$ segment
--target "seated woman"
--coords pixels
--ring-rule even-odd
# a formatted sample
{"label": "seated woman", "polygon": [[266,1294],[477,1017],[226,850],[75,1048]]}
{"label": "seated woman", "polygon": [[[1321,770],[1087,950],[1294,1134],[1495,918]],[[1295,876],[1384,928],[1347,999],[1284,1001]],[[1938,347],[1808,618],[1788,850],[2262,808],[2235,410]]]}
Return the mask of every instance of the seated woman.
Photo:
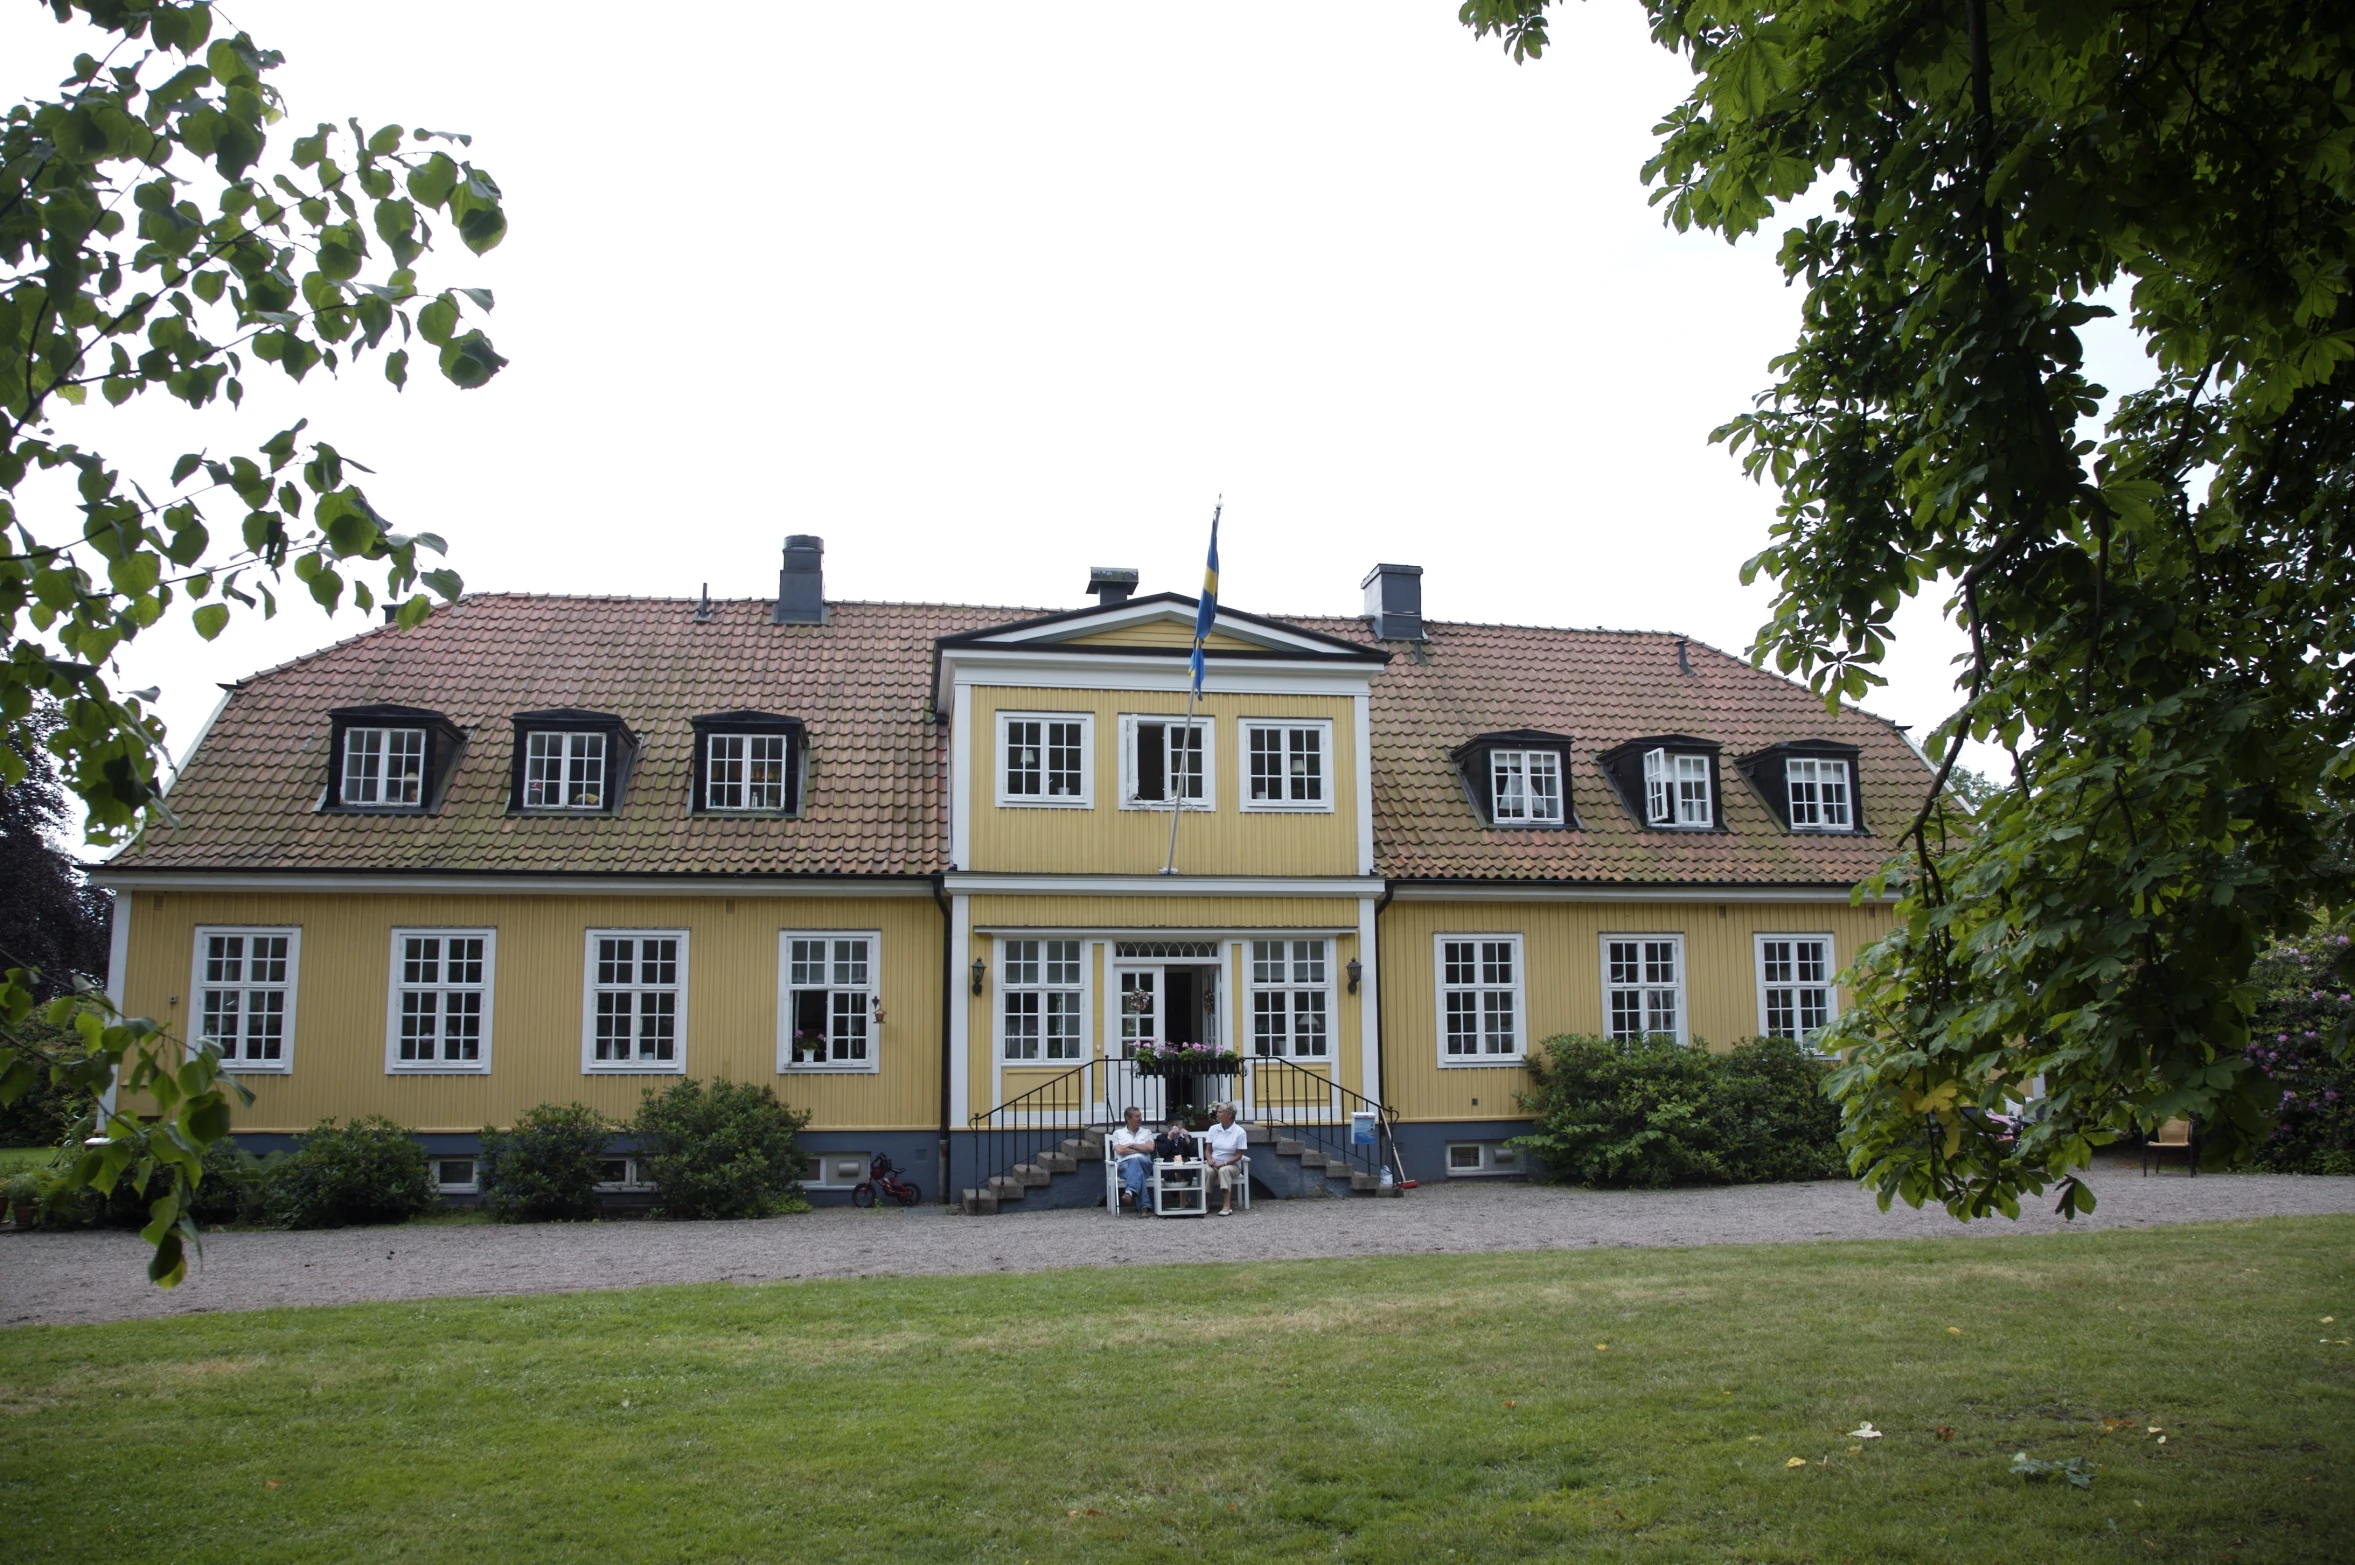
{"label": "seated woman", "polygon": [[1235,1122],[1235,1109],[1232,1103],[1220,1103],[1216,1110],[1217,1121],[1202,1137],[1206,1158],[1206,1178],[1214,1182],[1223,1195],[1224,1204],[1216,1215],[1233,1215],[1235,1185],[1246,1176],[1243,1161],[1248,1143],[1247,1130]]}

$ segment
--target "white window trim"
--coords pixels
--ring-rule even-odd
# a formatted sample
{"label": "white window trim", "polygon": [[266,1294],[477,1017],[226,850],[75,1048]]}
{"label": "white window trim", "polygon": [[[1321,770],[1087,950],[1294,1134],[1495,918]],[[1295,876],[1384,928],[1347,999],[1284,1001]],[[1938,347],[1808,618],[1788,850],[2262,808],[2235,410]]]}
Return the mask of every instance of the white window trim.
{"label": "white window trim", "polygon": [[[1245,718],[1239,722],[1238,759],[1238,781],[1239,809],[1254,813],[1332,813],[1336,810],[1335,764],[1333,724],[1328,718]],[[1320,802],[1255,800],[1250,793],[1250,736],[1255,730],[1319,729],[1320,737],[1324,799]]]}
{"label": "white window trim", "polygon": [[[481,1154],[454,1153],[450,1154],[427,1154],[432,1168],[437,1193],[444,1195],[463,1195],[480,1193]],[[474,1179],[462,1182],[445,1182],[441,1174],[444,1162],[464,1160],[473,1166]]]}
{"label": "white window trim", "polygon": [[[1851,834],[1855,830],[1856,808],[1855,769],[1844,756],[1802,756],[1786,758],[1784,778],[1784,812],[1793,832]],[[1792,797],[1792,782],[1788,767],[1802,761],[1818,767],[1835,767],[1839,769],[1845,797],[1843,807],[1848,819],[1837,823],[1825,822],[1803,823],[1798,820]],[[1822,809],[1820,772],[1817,780],[1819,813]]]}
{"label": "white window trim", "polygon": [[[995,740],[993,756],[995,802],[1002,808],[1092,809],[1094,805],[1095,759],[1094,715],[1089,713],[1026,711],[999,711],[995,716]],[[1014,721],[1075,722],[1081,724],[1081,794],[1075,798],[1008,794],[1006,789],[1008,746],[1007,726]]]}
{"label": "white window trim", "polygon": [[[821,1152],[808,1152],[803,1154],[807,1161],[818,1165],[818,1178],[809,1178],[806,1172],[800,1182],[805,1189],[847,1191],[869,1178],[874,1154],[870,1152],[833,1150]],[[858,1165],[855,1177],[845,1180],[830,1178],[837,1160],[855,1159]]]}
{"label": "white window trim", "polygon": [[[715,729],[704,731],[698,742],[703,746],[700,813],[731,817],[776,818],[786,814],[786,801],[795,791],[796,747],[790,734],[773,730]],[[726,806],[713,804],[711,794],[717,757],[713,754],[713,743],[722,740],[753,740],[776,739],[783,744],[782,769],[779,784],[780,802],[775,806],[750,804]],[[749,777],[752,762],[749,753],[744,762],[747,772],[746,781],[741,785],[749,798],[753,785]]]}
{"label": "white window trim", "polygon": [[[1135,795],[1137,783],[1135,756],[1138,730],[1141,724],[1154,723],[1185,727],[1189,721],[1183,713],[1133,713],[1120,715],[1120,809],[1164,813],[1169,807],[1169,800],[1139,800]],[[1216,809],[1217,759],[1217,724],[1211,716],[1197,715],[1190,724],[1202,734],[1203,798],[1182,800],[1184,809],[1190,812],[1210,812]]]}
{"label": "white window trim", "polygon": [[[1835,938],[1828,932],[1758,931],[1753,941],[1755,992],[1759,1037],[1768,1037],[1767,978],[1765,968],[1765,944],[1770,941],[1822,941],[1826,951],[1826,978],[1823,986],[1827,992],[1827,1027],[1839,1017],[1840,997],[1836,979],[1840,969]],[[1810,1053],[1829,1058],[1806,1037],[1795,1039]]]}
{"label": "white window trim", "polygon": [[[516,806],[519,812],[534,815],[591,816],[617,813],[614,797],[620,757],[618,736],[603,729],[568,729],[551,727],[527,729],[520,737],[525,752],[520,793]],[[589,805],[530,803],[531,741],[546,738],[564,739],[559,756],[559,767],[568,770],[572,740],[592,737],[599,741],[600,755],[597,794],[600,803]],[[560,793],[570,786],[561,770],[556,783]]]}
{"label": "white window trim", "polygon": [[[1523,1176],[1527,1172],[1525,1159],[1520,1149],[1507,1147],[1496,1141],[1450,1141],[1445,1144],[1445,1175],[1449,1178],[1490,1178]],[[1478,1165],[1473,1167],[1456,1167],[1456,1155],[1460,1149],[1478,1153]]]}
{"label": "white window trim", "polygon": [[[355,722],[344,727],[337,802],[341,808],[392,811],[423,811],[430,782],[425,763],[430,745],[425,729],[413,725]],[[374,734],[380,739],[376,748],[380,769],[376,780],[381,794],[391,781],[390,764],[391,735],[416,734],[418,752],[417,796],[416,800],[352,799],[354,738],[362,734]]]}
{"label": "white window trim", "polygon": [[[495,928],[400,926],[391,931],[387,990],[386,1050],[386,1074],[409,1075],[441,1074],[486,1075],[491,1072],[493,1021],[495,1006]],[[405,1061],[399,1057],[404,939],[413,937],[481,938],[484,942],[482,990],[483,1004],[480,1056],[479,1062]]]}
{"label": "white window trim", "polygon": [[[883,941],[879,930],[818,930],[788,929],[779,932],[777,951],[777,1069],[780,1074],[879,1074],[883,1018],[882,987]],[[796,939],[811,940],[863,939],[868,942],[868,1059],[863,1062],[796,1062],[792,1061],[791,942]],[[840,987],[829,983],[823,987],[830,990]]]}
{"label": "white window trim", "polygon": [[[1669,931],[1614,931],[1602,933],[1598,942],[1598,975],[1601,1000],[1599,1036],[1611,1039],[1611,984],[1609,946],[1614,941],[1670,941],[1675,945],[1676,979],[1674,986],[1677,1020],[1676,1043],[1689,1046],[1691,1041],[1688,956],[1684,933]],[[1644,983],[1639,988],[1658,987]]]}
{"label": "white window trim", "polygon": [[[689,1035],[690,970],[690,934],[684,928],[628,928],[602,927],[585,930],[582,976],[581,1055],[583,1075],[683,1075],[686,1071]],[[669,1062],[601,1061],[595,1058],[597,942],[602,938],[674,938],[678,944],[678,963],[675,1058]]]}
{"label": "white window trim", "polygon": [[[1339,997],[1335,983],[1339,942],[1324,936],[1305,937],[1272,933],[1265,936],[1255,935],[1240,941],[1244,999],[1240,1012],[1242,1035],[1235,1040],[1235,1050],[1240,1056],[1291,1060],[1335,1065],[1340,1054]],[[1256,1020],[1259,993],[1291,993],[1320,992],[1324,1001],[1324,1054],[1298,1053],[1291,1019],[1297,1013],[1287,1004],[1285,1046],[1281,1054],[1257,1056]],[[1278,982],[1263,984],[1257,980],[1253,946],[1264,939],[1283,946],[1282,964],[1289,975],[1296,960],[1294,945],[1305,942],[1321,945],[1324,977],[1320,983],[1294,982],[1289,976]]]}
{"label": "white window trim", "polygon": [[[1500,829],[1551,829],[1567,826],[1569,817],[1568,802],[1567,769],[1558,750],[1542,746],[1498,746],[1487,753],[1490,796],[1490,825]],[[1531,757],[1541,756],[1552,762],[1554,771],[1554,803],[1557,813],[1548,819],[1532,816],[1505,818],[1498,814],[1495,776],[1498,760],[1506,756],[1521,757],[1525,799],[1529,797],[1527,781]]]}
{"label": "white window trim", "polygon": [[193,932],[193,956],[189,991],[188,1054],[193,1059],[203,1048],[201,1033],[207,940],[213,935],[284,936],[288,938],[285,1024],[279,1061],[222,1060],[222,1070],[243,1074],[291,1074],[295,1047],[299,1002],[300,926],[255,925],[198,925]]}
{"label": "white window trim", "polygon": [[[1706,751],[1655,746],[1644,753],[1644,806],[1645,826],[1657,830],[1696,831],[1714,830],[1717,824],[1718,792],[1714,763]],[[1702,763],[1703,819],[1689,822],[1682,819],[1682,784],[1680,763],[1689,758]],[[1656,813],[1655,802],[1665,802],[1666,816]],[[1661,788],[1665,801],[1655,801],[1655,786]]]}
{"label": "white window trim", "polygon": [[592,1188],[603,1193],[629,1193],[651,1191],[656,1187],[646,1172],[642,1156],[634,1153],[602,1155],[598,1162],[620,1162],[623,1166],[623,1178],[616,1181],[599,1181]]}
{"label": "white window trim", "polygon": [[[999,936],[992,941],[990,959],[991,1040],[996,1068],[1000,1074],[1007,1070],[1068,1070],[1095,1059],[1094,982],[1096,943],[1075,935],[1044,932]],[[1076,941],[1080,949],[1078,1058],[1072,1059],[1050,1059],[1044,1054],[1045,1034],[1041,1035],[1042,1054],[1036,1060],[1008,1057],[1004,1002],[1009,989],[1004,978],[1009,966],[1005,948],[1013,941],[1063,939]],[[1117,978],[1112,987],[1117,992]]]}
{"label": "white window trim", "polygon": [[[1528,1056],[1528,1017],[1526,949],[1523,936],[1517,932],[1485,931],[1445,931],[1434,935],[1432,948],[1435,1003],[1434,1049],[1440,1069],[1521,1068]],[[1514,998],[1514,1051],[1510,1054],[1487,1054],[1463,1057],[1452,1056],[1446,1052],[1447,1031],[1445,946],[1449,941],[1508,941],[1513,945],[1514,979],[1511,988]]]}

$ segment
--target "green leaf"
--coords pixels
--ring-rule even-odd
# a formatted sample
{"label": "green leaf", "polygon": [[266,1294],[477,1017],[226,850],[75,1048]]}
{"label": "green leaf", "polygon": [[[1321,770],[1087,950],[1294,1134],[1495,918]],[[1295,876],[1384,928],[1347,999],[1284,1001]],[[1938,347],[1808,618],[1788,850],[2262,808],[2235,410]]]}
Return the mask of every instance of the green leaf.
{"label": "green leaf", "polygon": [[486,384],[508,362],[495,351],[487,338],[477,329],[442,349],[439,365],[446,378],[462,389],[474,389]]}
{"label": "green leaf", "polygon": [[453,341],[459,317],[457,303],[447,292],[433,299],[419,312],[418,325],[419,333],[430,343],[444,347]]}
{"label": "green leaf", "polygon": [[201,605],[193,611],[192,620],[194,627],[201,638],[207,641],[215,640],[227,626],[231,612],[221,604],[213,603]]}
{"label": "green leaf", "polygon": [[392,350],[386,357],[384,368],[385,378],[397,388],[404,388],[407,380],[408,355],[405,350]]}

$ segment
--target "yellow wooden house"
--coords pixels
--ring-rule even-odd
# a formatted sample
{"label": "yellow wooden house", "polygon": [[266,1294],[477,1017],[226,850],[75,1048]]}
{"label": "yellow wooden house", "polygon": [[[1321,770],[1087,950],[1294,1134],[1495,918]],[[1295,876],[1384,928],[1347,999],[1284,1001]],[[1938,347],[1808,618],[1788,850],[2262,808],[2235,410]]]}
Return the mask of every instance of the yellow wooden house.
{"label": "yellow wooden house", "polygon": [[[215,1046],[256,1095],[236,1133],[265,1148],[325,1118],[383,1113],[421,1136],[453,1196],[470,1192],[479,1133],[541,1102],[584,1101],[626,1119],[646,1085],[686,1073],[766,1082],[810,1115],[808,1188],[836,1199],[877,1154],[974,1209],[1100,1200],[1084,1168],[1088,1134],[1134,1104],[1156,1118],[1235,1100],[1266,1142],[1253,1167],[1265,1194],[1331,1193],[1515,1172],[1530,1054],[1557,1033],[1668,1034],[1695,1044],[1814,1032],[1841,1004],[1835,975],[1888,919],[1849,889],[1883,861],[1927,769],[1896,728],[1677,636],[1426,620],[1417,569],[1383,564],[1365,578],[1366,613],[1346,620],[1217,610],[1198,699],[1188,671],[1197,600],[1134,593],[1135,572],[1096,571],[1092,605],[1067,611],[827,601],[818,539],[791,538],[773,599],[470,596],[405,633],[386,627],[237,683],[185,759],[160,822],[99,874],[117,893],[111,983],[118,1004]],[[637,1183],[627,1140],[615,1143],[615,1185]]]}

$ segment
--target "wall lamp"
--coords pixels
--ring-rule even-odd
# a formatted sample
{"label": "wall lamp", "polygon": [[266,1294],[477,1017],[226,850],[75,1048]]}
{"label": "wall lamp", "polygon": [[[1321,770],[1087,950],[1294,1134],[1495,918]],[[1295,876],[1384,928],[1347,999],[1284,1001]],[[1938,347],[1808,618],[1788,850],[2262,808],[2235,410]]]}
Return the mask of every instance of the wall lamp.
{"label": "wall lamp", "polygon": [[1363,971],[1363,966],[1360,960],[1353,957],[1346,965],[1348,993],[1355,995],[1359,992]]}
{"label": "wall lamp", "polygon": [[971,992],[975,997],[984,994],[986,971],[986,964],[983,959],[975,958],[970,967],[971,983]]}

